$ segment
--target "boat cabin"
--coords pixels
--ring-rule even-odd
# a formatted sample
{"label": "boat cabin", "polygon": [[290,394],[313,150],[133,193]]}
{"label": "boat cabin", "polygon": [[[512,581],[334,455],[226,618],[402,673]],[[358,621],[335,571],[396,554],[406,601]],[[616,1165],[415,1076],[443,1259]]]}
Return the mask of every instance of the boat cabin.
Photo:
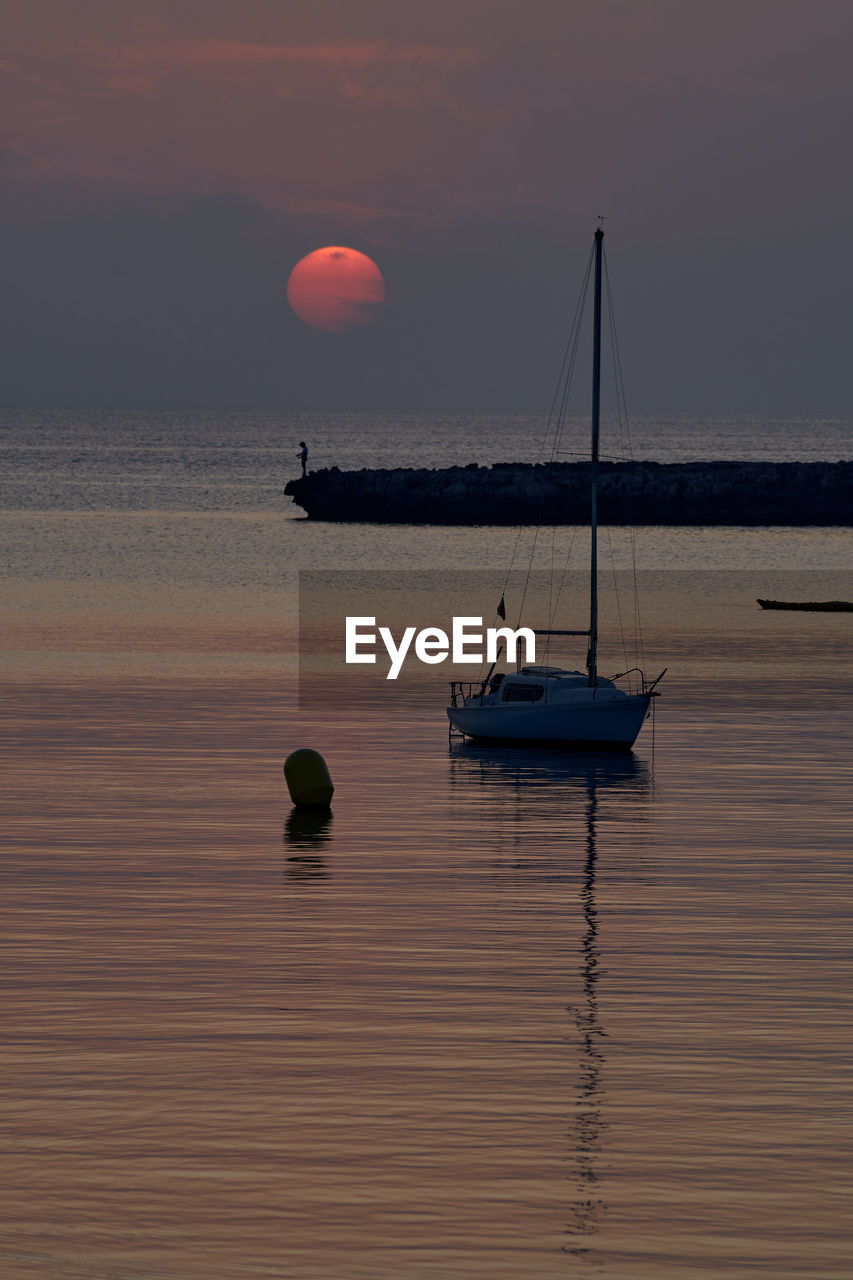
{"label": "boat cabin", "polygon": [[[451,682],[452,705],[494,706],[512,703],[558,702],[577,694],[580,690],[589,688],[588,675],[580,671],[548,666],[524,666],[512,673],[499,673],[486,682]],[[614,689],[613,681],[598,677],[596,689]]]}

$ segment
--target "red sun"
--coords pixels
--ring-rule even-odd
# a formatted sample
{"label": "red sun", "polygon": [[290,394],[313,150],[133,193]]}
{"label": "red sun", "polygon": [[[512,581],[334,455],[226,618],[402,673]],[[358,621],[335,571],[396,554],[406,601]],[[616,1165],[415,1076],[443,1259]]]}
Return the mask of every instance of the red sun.
{"label": "red sun", "polygon": [[373,318],[377,308],[384,300],[384,280],[376,264],[365,254],[347,247],[329,246],[312,252],[297,263],[290,276],[287,287],[287,295],[291,308],[300,319],[313,328],[328,332],[343,332],[353,327],[369,323]]}

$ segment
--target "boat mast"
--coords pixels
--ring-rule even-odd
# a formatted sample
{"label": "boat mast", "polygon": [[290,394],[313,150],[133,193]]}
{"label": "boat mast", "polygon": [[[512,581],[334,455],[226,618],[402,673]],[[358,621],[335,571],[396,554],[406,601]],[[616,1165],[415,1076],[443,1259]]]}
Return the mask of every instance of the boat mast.
{"label": "boat mast", "polygon": [[597,623],[598,619],[597,564],[598,486],[599,466],[600,373],[601,357],[601,303],[603,230],[600,225],[595,234],[593,344],[591,473],[590,574],[590,611],[589,644],[587,659],[588,686],[597,687]]}

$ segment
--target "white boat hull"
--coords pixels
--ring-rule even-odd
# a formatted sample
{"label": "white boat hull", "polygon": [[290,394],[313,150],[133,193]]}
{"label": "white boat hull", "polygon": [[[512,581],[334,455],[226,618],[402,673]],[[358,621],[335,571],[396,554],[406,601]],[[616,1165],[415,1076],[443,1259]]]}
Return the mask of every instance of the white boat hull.
{"label": "white boat hull", "polygon": [[526,704],[510,703],[458,705],[447,708],[448,719],[455,729],[476,740],[491,742],[542,744],[547,743],[604,750],[630,750],[637,738],[650,706],[650,696],[622,694],[616,697],[593,698],[591,692],[587,698],[569,703],[562,702]]}

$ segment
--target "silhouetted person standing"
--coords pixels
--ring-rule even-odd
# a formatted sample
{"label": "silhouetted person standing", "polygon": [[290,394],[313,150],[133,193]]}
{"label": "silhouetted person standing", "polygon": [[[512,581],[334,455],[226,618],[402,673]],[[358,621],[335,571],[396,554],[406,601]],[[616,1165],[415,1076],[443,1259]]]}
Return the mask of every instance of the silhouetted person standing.
{"label": "silhouetted person standing", "polygon": [[307,444],[303,441],[300,442],[300,451],[297,456],[301,460],[303,477],[307,475],[307,469],[308,449]]}

